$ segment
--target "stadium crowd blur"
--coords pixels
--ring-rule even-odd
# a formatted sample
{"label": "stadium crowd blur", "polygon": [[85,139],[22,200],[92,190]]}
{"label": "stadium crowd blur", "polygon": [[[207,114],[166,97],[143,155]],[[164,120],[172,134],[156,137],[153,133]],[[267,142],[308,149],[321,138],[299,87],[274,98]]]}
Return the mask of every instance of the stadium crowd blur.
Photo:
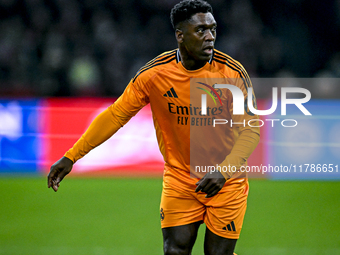
{"label": "stadium crowd blur", "polygon": [[[171,8],[180,0],[0,0],[0,97],[15,97],[28,96],[32,97],[59,96],[119,96],[138,69],[151,59],[164,51],[174,49],[177,45],[169,16]],[[284,0],[280,1],[250,0],[210,0],[218,25],[216,47],[241,62],[252,77],[340,77],[340,0]],[[327,98],[340,98],[340,86],[331,82],[313,85],[310,89],[314,97]],[[261,90],[256,92],[261,98]]]}

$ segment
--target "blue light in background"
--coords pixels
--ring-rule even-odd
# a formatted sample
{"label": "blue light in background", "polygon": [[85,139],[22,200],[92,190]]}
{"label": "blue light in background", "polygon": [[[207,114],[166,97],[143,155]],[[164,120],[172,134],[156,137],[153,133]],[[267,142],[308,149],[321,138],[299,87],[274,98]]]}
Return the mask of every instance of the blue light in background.
{"label": "blue light in background", "polygon": [[311,112],[312,116],[304,116],[297,107],[291,106],[287,111],[287,116],[271,116],[271,118],[284,119],[295,119],[299,124],[295,127],[284,127],[277,125],[273,128],[269,129],[270,134],[268,144],[268,151],[270,154],[268,158],[270,166],[287,166],[291,170],[288,172],[279,172],[269,173],[270,178],[279,179],[340,179],[340,138],[339,134],[340,126],[340,102],[329,100],[312,100],[307,104],[307,109]]}
{"label": "blue light in background", "polygon": [[0,100],[0,173],[28,173],[37,172],[40,148],[39,131],[38,100]]}

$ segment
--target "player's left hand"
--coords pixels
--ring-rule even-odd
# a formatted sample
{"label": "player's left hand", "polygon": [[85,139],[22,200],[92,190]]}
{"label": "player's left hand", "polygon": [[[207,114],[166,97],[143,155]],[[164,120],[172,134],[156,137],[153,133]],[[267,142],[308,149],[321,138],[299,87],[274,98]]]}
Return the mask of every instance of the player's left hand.
{"label": "player's left hand", "polygon": [[197,192],[201,191],[205,193],[207,193],[206,198],[209,198],[217,194],[222,188],[226,181],[225,177],[218,171],[210,173],[208,173],[201,179],[196,183],[197,187],[196,186],[195,192]]}

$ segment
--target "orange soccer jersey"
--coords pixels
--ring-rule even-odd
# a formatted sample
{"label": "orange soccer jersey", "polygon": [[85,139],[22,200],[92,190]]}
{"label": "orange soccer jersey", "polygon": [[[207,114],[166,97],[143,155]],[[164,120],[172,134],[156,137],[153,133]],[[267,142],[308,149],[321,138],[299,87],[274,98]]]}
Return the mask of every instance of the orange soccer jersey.
{"label": "orange soccer jersey", "polygon": [[[65,155],[74,162],[110,137],[144,106],[150,102],[159,148],[165,161],[162,197],[160,201],[162,228],[178,226],[203,221],[211,231],[217,235],[227,238],[238,238],[242,227],[243,219],[246,208],[248,191],[248,182],[246,177],[243,173],[221,172],[227,180],[224,186],[219,193],[211,198],[205,198],[205,194],[201,192],[195,193],[196,182],[213,166],[220,167],[232,166],[237,169],[244,165],[259,141],[259,129],[256,123],[257,116],[252,116],[245,108],[243,102],[247,102],[247,88],[252,86],[250,80],[241,64],[221,52],[214,50],[213,57],[202,68],[192,71],[186,70],[180,60],[179,49],[161,54],[148,63],[138,71],[118,100],[96,118],[85,133]],[[236,100],[230,90],[217,88],[217,84],[232,84],[244,94]],[[243,114],[233,114],[236,102],[241,103]],[[207,97],[204,104],[204,99],[203,93]],[[215,125],[217,120],[219,124]]]}
{"label": "orange soccer jersey", "polygon": [[[225,54],[215,50],[212,59],[199,69],[191,71],[185,69],[180,60],[179,50],[175,49],[160,55],[149,62],[137,72],[117,101],[95,119],[89,128],[73,147],[64,155],[74,162],[110,137],[144,106],[150,102],[153,115],[153,119],[160,151],[164,158],[166,168],[179,173],[190,172],[190,161],[196,161],[200,164],[205,162],[202,158],[215,159],[206,161],[214,164],[231,165],[237,168],[245,164],[247,159],[256,146],[259,140],[259,128],[247,126],[245,122],[257,118],[246,113],[242,115],[233,116],[233,99],[230,91],[219,91],[218,104],[208,105],[206,115],[202,114],[200,98],[192,99],[194,93],[201,95],[203,90],[195,89],[200,86],[205,89],[214,84],[209,84],[217,79],[221,82],[233,82],[243,93],[245,99],[247,95],[247,88],[251,86],[250,80],[242,65]],[[239,124],[234,126],[226,125],[218,125],[213,132],[208,131],[213,127],[213,123],[216,118],[227,119]],[[206,145],[201,147],[198,137],[209,138],[209,142],[201,141]],[[234,180],[230,179],[225,185],[231,185]],[[230,173],[222,173],[226,178],[230,177]],[[191,150],[195,150],[196,156],[192,156]],[[194,83],[195,79],[200,79]],[[197,181],[193,179],[193,184]],[[201,148],[196,150],[192,148]]]}

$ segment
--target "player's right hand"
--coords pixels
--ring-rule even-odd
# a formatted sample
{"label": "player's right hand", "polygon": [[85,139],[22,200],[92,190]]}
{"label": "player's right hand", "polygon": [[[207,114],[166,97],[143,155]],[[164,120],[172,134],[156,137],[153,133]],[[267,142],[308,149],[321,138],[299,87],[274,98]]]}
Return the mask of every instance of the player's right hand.
{"label": "player's right hand", "polygon": [[51,166],[50,171],[47,178],[48,180],[48,188],[52,187],[55,192],[59,190],[58,189],[60,185],[60,183],[67,174],[71,172],[73,165],[73,161],[67,158],[67,157],[63,157],[60,159]]}

